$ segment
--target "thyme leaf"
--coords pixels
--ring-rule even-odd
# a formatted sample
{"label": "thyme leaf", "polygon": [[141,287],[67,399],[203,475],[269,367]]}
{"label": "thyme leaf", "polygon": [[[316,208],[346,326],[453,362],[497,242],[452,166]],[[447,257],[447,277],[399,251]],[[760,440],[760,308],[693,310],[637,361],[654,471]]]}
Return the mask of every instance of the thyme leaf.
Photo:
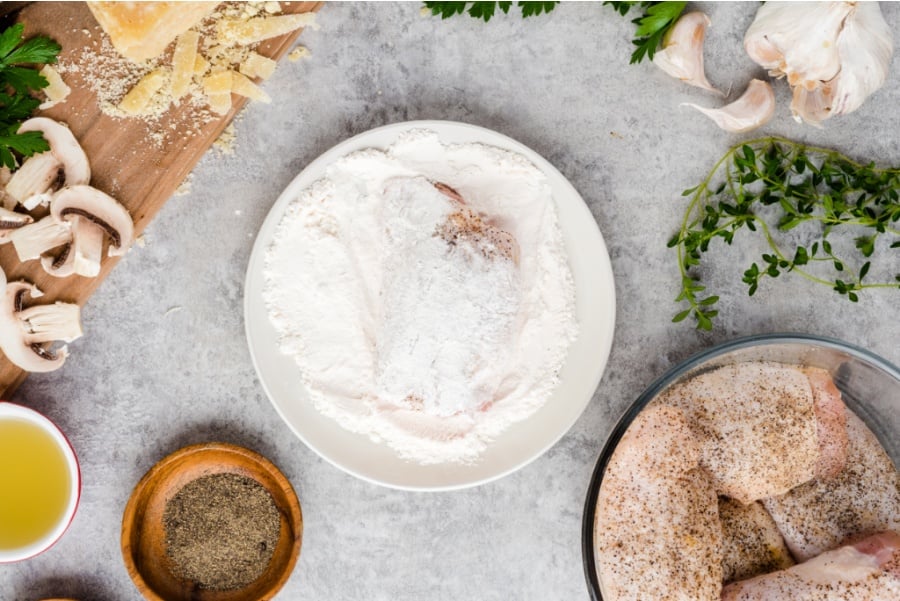
{"label": "thyme leaf", "polygon": [[[738,232],[745,231],[762,235],[769,248],[743,272],[743,282],[752,297],[765,281],[791,273],[828,287],[852,302],[858,302],[862,291],[875,288],[900,288],[900,274],[892,275],[890,281],[871,281],[867,278],[873,265],[871,258],[881,249],[900,249],[900,169],[881,169],[872,164],[860,164],[833,150],[808,146],[782,138],[768,137],[741,143],[728,150],[700,184],[683,192],[690,200],[679,230],[667,244],[677,250],[681,289],[675,300],[683,306],[672,320],[678,323],[692,316],[698,329],[709,330],[718,311],[714,308],[719,296],[708,295],[699,275],[701,261],[717,239],[730,245]],[[853,241],[855,251],[837,250],[831,240]],[[788,233],[801,226],[807,237]]]}

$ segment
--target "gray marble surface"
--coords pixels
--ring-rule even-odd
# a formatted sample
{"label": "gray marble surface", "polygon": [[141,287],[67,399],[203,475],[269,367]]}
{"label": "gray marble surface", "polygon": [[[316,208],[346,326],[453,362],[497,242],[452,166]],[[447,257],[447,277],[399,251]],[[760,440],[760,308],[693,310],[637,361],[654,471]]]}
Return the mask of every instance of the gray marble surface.
{"label": "gray marble surface", "polygon": [[[651,64],[629,65],[631,24],[598,3],[566,4],[539,18],[500,17],[487,24],[465,17],[445,21],[420,15],[418,3],[327,4],[320,13],[321,30],[304,32],[300,40],[313,51],[310,59],[283,63],[265,87],[275,101],[248,106],[237,123],[237,146],[230,157],[211,151],[194,170],[190,194],[173,197],[146,232],[146,244],[127,255],[83,311],[85,337],[76,343],[64,370],[30,377],[12,399],[46,413],[69,435],[80,458],[84,482],[82,502],[70,530],[52,550],[25,562],[0,566],[0,599],[18,601],[63,597],[102,601],[140,598],[124,568],[119,549],[121,515],[133,486],[158,459],[186,444],[216,439],[246,445],[273,459],[294,484],[304,509],[305,529],[300,561],[278,599],[417,600],[421,599],[544,600],[587,599],[579,546],[582,506],[592,467],[614,422],[642,389],[669,367],[709,345],[746,334],[791,331],[839,337],[900,363],[897,291],[876,291],[853,306],[826,288],[786,277],[765,284],[754,298],[748,298],[739,274],[758,246],[713,254],[704,276],[720,291],[723,315],[711,334],[671,323],[679,281],[674,252],[665,247],[686,206],[679,192],[695,184],[738,136],[725,134],[681,102],[716,105],[715,97],[669,78]],[[450,119],[492,128],[534,148],[566,175],[588,203],[608,244],[616,279],[618,308],[615,341],[606,374],[583,416],[564,438],[536,462],[502,480],[470,490],[437,494],[417,494],[378,488],[340,472],[303,445],[281,421],[258,383],[245,343],[242,312],[243,279],[254,236],[278,194],[309,161],[343,139],[376,126],[412,119]],[[900,61],[894,60],[887,85],[854,114],[829,121],[823,130],[797,124],[789,116],[786,84],[777,83],[778,114],[762,131],[840,149],[862,160],[900,166]],[[757,4],[700,4],[712,17],[705,58],[711,82],[738,95],[751,75],[763,75],[744,54],[741,42]],[[898,24],[900,5],[883,7],[890,24]]]}

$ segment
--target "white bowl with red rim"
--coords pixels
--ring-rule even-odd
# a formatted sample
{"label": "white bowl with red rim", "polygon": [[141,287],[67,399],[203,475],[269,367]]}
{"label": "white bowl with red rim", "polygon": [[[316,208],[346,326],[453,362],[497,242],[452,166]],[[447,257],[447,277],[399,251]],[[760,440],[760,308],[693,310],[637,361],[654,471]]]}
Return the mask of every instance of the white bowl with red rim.
{"label": "white bowl with red rim", "polygon": [[[37,427],[43,432],[62,455],[69,483],[63,488],[65,497],[61,510],[57,511],[50,525],[32,539],[12,547],[0,546],[0,564],[19,561],[31,558],[52,547],[63,535],[73,520],[80,499],[81,489],[81,477],[78,459],[70,442],[60,429],[50,420],[39,412],[21,405],[5,401],[0,401],[0,423],[18,421],[27,423]],[[5,472],[0,465],[0,491],[9,491],[12,483],[3,481]],[[11,517],[0,513],[0,528],[2,528],[5,520]],[[11,457],[12,461],[17,461],[21,457]]]}

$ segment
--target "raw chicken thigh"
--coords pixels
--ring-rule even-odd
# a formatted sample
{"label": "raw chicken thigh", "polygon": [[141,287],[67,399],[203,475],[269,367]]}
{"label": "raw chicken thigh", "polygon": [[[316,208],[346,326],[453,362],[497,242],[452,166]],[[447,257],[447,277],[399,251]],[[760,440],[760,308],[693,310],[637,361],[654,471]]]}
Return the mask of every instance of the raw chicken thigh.
{"label": "raw chicken thigh", "polygon": [[782,494],[822,473],[835,473],[843,465],[846,434],[841,424],[844,405],[837,390],[824,384],[827,373],[820,370],[807,370],[783,364],[763,362],[743,362],[702,373],[665,391],[655,402],[682,409],[701,445],[701,465],[710,472],[717,492],[746,504],[763,498]]}
{"label": "raw chicken thigh", "polygon": [[722,594],[722,601],[893,601],[900,599],[900,535],[892,531],[873,535],[857,543],[826,552],[806,562],[782,571],[727,585]]}
{"label": "raw chicken thigh", "polygon": [[699,466],[700,450],[681,411],[671,407],[651,407],[644,410],[633,422],[619,443],[606,470],[599,493],[595,526],[596,557],[604,598],[621,601],[655,600],[692,601],[718,601],[722,586],[721,547],[721,528],[718,521],[717,498],[707,475]]}
{"label": "raw chicken thigh", "polygon": [[759,501],[745,505],[731,499],[719,497],[719,516],[723,533],[723,581],[728,582],[750,578],[762,574],[791,567],[795,563],[774,521]]}
{"label": "raw chicken thigh", "polygon": [[776,522],[794,556],[801,562],[845,543],[848,538],[885,530],[900,531],[900,475],[876,437],[856,415],[847,409],[847,430],[849,437],[849,449],[846,468],[832,479],[817,479],[796,488],[783,495],[764,500],[764,505]]}

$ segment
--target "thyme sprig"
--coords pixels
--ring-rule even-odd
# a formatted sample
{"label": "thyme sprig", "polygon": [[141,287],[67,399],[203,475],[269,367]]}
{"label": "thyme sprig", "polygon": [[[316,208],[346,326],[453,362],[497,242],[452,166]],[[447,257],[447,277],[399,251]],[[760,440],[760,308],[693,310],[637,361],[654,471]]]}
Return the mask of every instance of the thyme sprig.
{"label": "thyme sprig", "polygon": [[[890,249],[900,249],[900,169],[879,169],[873,163],[861,164],[834,150],[808,146],[782,138],[768,137],[741,143],[729,149],[700,184],[682,193],[691,198],[679,230],[669,241],[668,246],[677,248],[681,290],[675,300],[688,306],[674,315],[673,322],[679,322],[693,316],[698,329],[710,330],[718,311],[715,307],[720,297],[708,293],[697,272],[702,258],[714,240],[719,239],[730,245],[739,230],[754,231],[764,238],[770,249],[742,273],[751,297],[766,278],[775,278],[786,273],[795,273],[812,282],[828,286],[852,302],[857,302],[861,291],[874,288],[900,288],[900,273],[888,282],[867,281],[876,249],[888,245]],[[853,235],[856,257],[839,256],[830,237]],[[807,244],[798,243],[787,233],[802,225],[814,234]],[[883,237],[887,242],[875,245]]]}

